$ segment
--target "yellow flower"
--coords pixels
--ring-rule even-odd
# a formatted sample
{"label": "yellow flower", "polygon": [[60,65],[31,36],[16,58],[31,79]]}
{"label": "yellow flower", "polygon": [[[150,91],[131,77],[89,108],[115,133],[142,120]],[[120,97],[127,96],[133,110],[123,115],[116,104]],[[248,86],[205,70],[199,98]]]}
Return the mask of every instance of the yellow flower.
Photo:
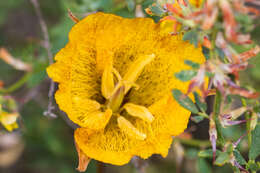
{"label": "yellow flower", "polygon": [[6,130],[11,131],[12,131],[17,128],[18,128],[18,126],[17,122],[16,122],[19,115],[19,114],[15,112],[16,113],[8,113],[4,111],[2,111],[1,106],[0,104],[0,122]]}
{"label": "yellow flower", "polygon": [[59,89],[54,96],[61,110],[67,113],[69,118],[80,126],[74,134],[77,147],[88,157],[104,162],[119,165],[127,164],[134,154],[145,159],[153,154],[160,154],[165,157],[172,142],[172,137],[181,134],[187,126],[190,113],[179,105],[173,98],[171,94],[171,89],[176,88],[186,91],[189,83],[183,83],[174,77],[174,73],[189,67],[183,63],[186,59],[201,63],[205,60],[200,50],[187,42],[182,41],[182,36],[172,36],[163,30],[160,24],[155,24],[152,19],[146,18],[127,19],[110,14],[97,13],[88,16],[73,27],[69,35],[69,43],[55,57],[56,62],[47,69],[48,74],[54,81],[59,83]]}

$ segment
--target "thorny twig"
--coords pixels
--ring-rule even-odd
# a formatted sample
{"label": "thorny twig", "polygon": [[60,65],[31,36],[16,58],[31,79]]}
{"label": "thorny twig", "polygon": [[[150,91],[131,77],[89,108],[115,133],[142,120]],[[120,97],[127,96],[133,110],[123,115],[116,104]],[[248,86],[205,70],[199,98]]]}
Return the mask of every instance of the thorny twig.
{"label": "thorny twig", "polygon": [[98,162],[96,163],[97,169],[97,171],[95,172],[100,173],[104,173],[105,171],[104,163],[100,162]]}
{"label": "thorny twig", "polygon": [[68,15],[71,20],[75,23],[78,23],[79,21],[79,19],[72,13],[70,9],[68,9]]}
{"label": "thorny twig", "polygon": [[[37,16],[39,20],[40,26],[43,34],[44,40],[44,47],[46,50],[48,56],[49,62],[49,64],[52,64],[53,62],[53,56],[51,52],[50,42],[48,32],[47,26],[43,18],[39,5],[38,0],[31,0],[32,5],[33,5]],[[55,87],[55,86],[54,82],[50,79],[50,85],[48,94],[49,100],[47,112],[46,110],[43,115],[53,117],[58,117],[51,111],[54,109],[53,102],[53,98]]]}

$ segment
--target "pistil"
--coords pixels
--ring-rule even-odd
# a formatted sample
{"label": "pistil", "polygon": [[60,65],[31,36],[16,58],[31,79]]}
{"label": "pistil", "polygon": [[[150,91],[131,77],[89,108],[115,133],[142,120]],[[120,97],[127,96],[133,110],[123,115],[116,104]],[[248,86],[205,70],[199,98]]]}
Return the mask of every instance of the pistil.
{"label": "pistil", "polygon": [[108,105],[107,106],[111,109],[112,109],[113,112],[117,112],[121,105],[123,101],[124,97],[125,86],[123,84],[122,86],[118,88],[110,98],[108,102]]}

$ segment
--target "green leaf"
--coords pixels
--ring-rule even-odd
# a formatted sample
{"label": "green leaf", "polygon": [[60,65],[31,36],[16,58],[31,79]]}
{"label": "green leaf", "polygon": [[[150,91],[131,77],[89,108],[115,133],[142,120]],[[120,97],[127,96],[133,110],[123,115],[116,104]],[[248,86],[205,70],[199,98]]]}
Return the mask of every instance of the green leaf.
{"label": "green leaf", "polygon": [[151,11],[154,15],[159,16],[161,17],[165,15],[165,10],[159,5],[161,4],[154,4],[149,7]]}
{"label": "green leaf", "polygon": [[[241,173],[239,168],[234,166],[231,167],[231,168],[234,173]],[[242,171],[242,173],[243,173],[243,172]]]}
{"label": "green leaf", "polygon": [[260,106],[258,105],[253,107],[253,111],[257,113],[260,113]]}
{"label": "green leaf", "polygon": [[198,123],[202,121],[203,119],[204,121],[204,117],[200,116],[193,116],[192,119],[195,123]]}
{"label": "green leaf", "polygon": [[32,88],[36,86],[42,82],[47,76],[46,69],[47,65],[46,62],[36,61],[33,65],[33,69],[34,69],[30,78],[27,83],[27,86],[30,88]]}
{"label": "green leaf", "polygon": [[177,89],[173,89],[172,92],[173,95],[176,100],[180,105],[193,113],[197,114],[199,112],[197,108],[190,98],[182,93],[181,91]]}
{"label": "green leaf", "polygon": [[258,161],[256,164],[254,160],[248,160],[250,161],[246,164],[246,168],[252,170],[250,171],[255,172],[259,170],[260,170],[260,165]]}
{"label": "green leaf", "polygon": [[190,60],[185,60],[184,63],[190,66],[195,69],[199,69],[200,68],[200,64],[197,63]]}
{"label": "green leaf", "polygon": [[198,158],[197,163],[198,168],[198,172],[205,173],[211,173],[212,172],[211,167],[208,162],[204,159],[202,158]]}
{"label": "green leaf", "polygon": [[253,25],[253,21],[252,18],[245,14],[237,13],[239,14],[235,15],[236,20],[240,23],[241,27],[241,31],[244,33],[246,33],[250,32],[254,29]]}
{"label": "green leaf", "polygon": [[208,72],[205,73],[207,77],[212,78],[210,77],[214,77],[214,73]]}
{"label": "green leaf", "polygon": [[224,152],[221,152],[214,163],[215,165],[222,166],[230,161],[230,157],[228,153]]}
{"label": "green leaf", "polygon": [[234,147],[232,143],[230,143],[226,145],[225,148],[225,152],[229,154],[229,155],[233,153]]}
{"label": "green leaf", "polygon": [[135,1],[133,0],[126,0],[127,6],[129,11],[133,11],[135,8]]}
{"label": "green leaf", "polygon": [[196,47],[198,47],[198,32],[197,34],[196,30],[190,30],[192,31],[185,32],[183,36],[183,40],[186,41],[188,41]]}
{"label": "green leaf", "polygon": [[191,80],[195,75],[196,77],[197,72],[193,70],[183,70],[177,73],[175,73],[175,77],[184,82]]}
{"label": "green leaf", "polygon": [[[198,154],[199,157],[206,158],[212,158],[213,156],[213,150],[212,149],[208,149],[206,150],[200,151]],[[221,152],[222,151],[216,150],[216,154],[217,158],[218,156]]]}
{"label": "green leaf", "polygon": [[240,13],[236,15],[235,16],[236,20],[241,23],[248,25],[252,24],[253,22],[251,18],[247,15],[245,14]]}
{"label": "green leaf", "polygon": [[197,92],[193,92],[195,99],[195,101],[197,105],[200,109],[202,111],[206,112],[207,108],[207,104],[201,101],[201,98]]}
{"label": "green leaf", "polygon": [[249,153],[249,159],[251,160],[255,160],[255,159],[260,153],[260,146],[259,148],[260,144],[260,124],[258,124],[255,128],[253,132],[252,130],[252,142]]}
{"label": "green leaf", "polygon": [[234,149],[233,153],[237,162],[241,165],[245,165],[248,163],[246,161],[237,149]]}

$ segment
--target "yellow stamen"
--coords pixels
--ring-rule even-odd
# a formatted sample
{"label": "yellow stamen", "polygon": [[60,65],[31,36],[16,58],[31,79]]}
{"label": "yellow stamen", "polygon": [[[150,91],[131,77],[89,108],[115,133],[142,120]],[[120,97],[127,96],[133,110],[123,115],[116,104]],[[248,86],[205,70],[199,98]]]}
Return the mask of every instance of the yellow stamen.
{"label": "yellow stamen", "polygon": [[146,139],[147,135],[141,132],[136,128],[132,125],[132,123],[128,121],[128,120],[121,116],[119,116],[117,120],[119,128],[130,137],[133,138],[140,140],[142,140]]}
{"label": "yellow stamen", "polygon": [[107,65],[103,72],[102,76],[101,89],[102,95],[107,99],[111,96],[114,90],[114,86],[113,73],[113,69],[112,65]]}
{"label": "yellow stamen", "polygon": [[122,78],[119,72],[114,68],[113,69],[112,68],[113,72],[115,75],[118,81],[121,81]]}
{"label": "yellow stamen", "polygon": [[[152,55],[145,55],[140,57],[135,61],[133,62],[126,73],[123,78],[124,79],[122,80],[127,82],[126,85],[125,93],[127,93],[130,88],[132,87],[131,83],[134,83],[137,79],[138,77],[141,73],[145,66],[151,62],[155,57],[155,54],[150,54]],[[131,84],[128,84],[129,83]]]}
{"label": "yellow stamen", "polygon": [[143,120],[148,122],[151,123],[154,119],[153,115],[150,112],[147,108],[143,106],[137,105],[130,103],[128,103],[124,105],[124,107],[129,114],[135,117],[137,117],[143,119]]}
{"label": "yellow stamen", "polygon": [[[118,92],[119,88],[124,87],[125,88],[127,86],[135,87],[136,91],[137,90],[139,89],[139,85],[133,82],[123,81],[124,80],[119,80],[119,81],[115,87],[113,93],[112,91],[112,95],[115,95],[116,92]],[[126,94],[125,90],[124,93],[125,94]]]}
{"label": "yellow stamen", "polygon": [[122,82],[126,87],[128,85],[135,88],[135,90],[137,90],[141,87],[139,85],[133,82],[123,81]]}
{"label": "yellow stamen", "polygon": [[87,127],[87,128],[99,130],[100,129],[104,129],[105,127],[109,121],[112,115],[112,111],[111,109],[107,109],[105,112],[97,111],[93,112],[86,116],[88,118],[80,120],[83,122],[82,127]]}

